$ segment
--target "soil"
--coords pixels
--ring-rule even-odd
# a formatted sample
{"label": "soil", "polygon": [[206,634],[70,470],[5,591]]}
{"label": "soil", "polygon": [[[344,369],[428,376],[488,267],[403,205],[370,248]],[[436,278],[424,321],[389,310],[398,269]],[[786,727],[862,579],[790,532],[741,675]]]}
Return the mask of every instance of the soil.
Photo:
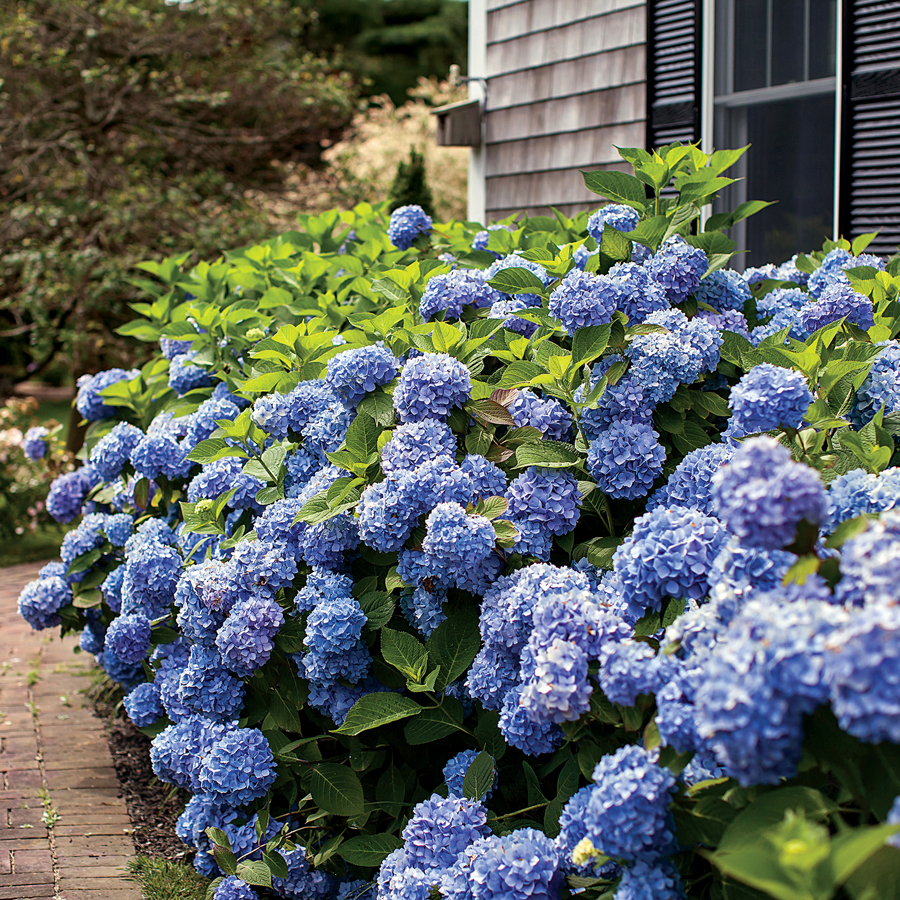
{"label": "soil", "polygon": [[106,722],[109,747],[134,829],[133,835],[136,853],[175,862],[191,863],[194,853],[175,833],[176,821],[189,797],[187,793],[159,781],[153,771],[150,762],[150,739],[136,728],[126,716],[119,701],[120,697],[97,696],[92,698],[95,714]]}

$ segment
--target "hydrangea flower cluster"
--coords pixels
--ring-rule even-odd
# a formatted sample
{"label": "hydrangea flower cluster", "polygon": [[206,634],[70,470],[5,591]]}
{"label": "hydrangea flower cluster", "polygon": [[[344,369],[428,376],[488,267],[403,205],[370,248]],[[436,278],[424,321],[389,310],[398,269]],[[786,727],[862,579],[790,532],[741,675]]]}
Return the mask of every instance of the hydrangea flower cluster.
{"label": "hydrangea flower cluster", "polygon": [[480,273],[464,269],[457,269],[448,273],[438,274],[430,279],[420,301],[419,314],[424,321],[428,321],[443,311],[445,320],[459,319],[465,307],[480,309],[490,307],[502,299],[502,294],[490,287]]}
{"label": "hydrangea flower cluster", "polygon": [[737,438],[782,427],[799,430],[813,397],[803,373],[765,363],[752,367],[731,391],[729,405],[733,413],[726,433],[726,437]]}
{"label": "hydrangea flower cluster", "polygon": [[348,408],[354,408],[365,395],[379,386],[386,384],[396,376],[400,368],[400,361],[379,341],[373,345],[343,352],[328,361],[325,383]]}
{"label": "hydrangea flower cluster", "polygon": [[431,234],[433,224],[431,219],[419,205],[408,205],[397,208],[392,212],[387,233],[389,239],[399,250],[408,250],[417,238]]}
{"label": "hydrangea flower cluster", "polygon": [[462,363],[446,354],[438,353],[430,353],[408,360],[403,367],[398,384],[393,396],[393,403],[402,422],[417,422],[426,419],[446,419],[454,407],[462,405],[468,398],[471,390],[471,379],[468,371]]}

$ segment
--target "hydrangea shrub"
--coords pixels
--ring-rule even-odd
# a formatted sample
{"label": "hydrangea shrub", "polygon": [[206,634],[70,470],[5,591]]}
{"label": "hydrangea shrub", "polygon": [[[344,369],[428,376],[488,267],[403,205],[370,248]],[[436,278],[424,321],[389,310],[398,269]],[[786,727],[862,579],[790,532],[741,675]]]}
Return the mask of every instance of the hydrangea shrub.
{"label": "hydrangea shrub", "polygon": [[900,780],[899,470],[894,435],[900,433],[900,264],[865,255],[866,237],[743,274],[726,268],[736,248],[722,230],[766,205],[753,202],[694,226],[739,154],[672,145],[657,152],[622,150],[638,174],[587,172],[587,186],[611,201],[594,215],[534,217],[477,232],[463,223],[427,223],[413,207],[302,217],[297,231],[188,270],[179,259],[147,264],[149,297],[125,332],[162,348],[140,371],[101,373],[80,385],[79,408],[90,421],[84,465],[50,491],[60,517],[84,516],[52,563],[21,593],[20,612],[35,628],[81,629],[81,644],[127,692],[125,710],[153,738],[151,760],[158,777],[193,794],[177,826],[217,897],[509,900],[585,898],[872,897],[871,886],[900,884],[900,854],[894,848]]}

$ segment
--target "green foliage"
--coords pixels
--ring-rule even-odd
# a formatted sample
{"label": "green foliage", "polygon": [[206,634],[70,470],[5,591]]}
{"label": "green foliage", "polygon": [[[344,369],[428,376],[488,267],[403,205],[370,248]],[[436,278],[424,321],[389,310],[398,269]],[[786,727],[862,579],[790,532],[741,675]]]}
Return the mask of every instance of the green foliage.
{"label": "green foliage", "polygon": [[427,181],[424,158],[415,148],[411,148],[409,162],[401,160],[398,166],[397,173],[391,188],[388,200],[388,208],[392,211],[400,207],[408,205],[418,205],[430,216],[434,216],[434,203],[432,193]]}
{"label": "green foliage", "polygon": [[191,246],[196,258],[214,258],[224,248],[262,239],[267,230],[266,218],[243,199],[245,187],[272,184],[277,174],[272,160],[316,162],[323,144],[339,138],[355,110],[349,81],[301,48],[307,17],[285,0],[247,6],[223,0],[186,8],[145,0],[136,3],[114,0],[101,6],[80,0],[63,3],[29,0],[0,15],[0,84],[0,170],[6,187],[0,200],[0,230],[4,235],[0,353],[14,372],[74,369],[76,374],[119,361],[127,351],[111,332],[127,319],[127,305],[138,300],[143,285],[129,284],[130,270],[141,258],[171,254]]}
{"label": "green foliage", "polygon": [[187,866],[161,859],[141,855],[128,862],[128,878],[140,884],[143,896],[147,900],[205,900],[209,881]]}

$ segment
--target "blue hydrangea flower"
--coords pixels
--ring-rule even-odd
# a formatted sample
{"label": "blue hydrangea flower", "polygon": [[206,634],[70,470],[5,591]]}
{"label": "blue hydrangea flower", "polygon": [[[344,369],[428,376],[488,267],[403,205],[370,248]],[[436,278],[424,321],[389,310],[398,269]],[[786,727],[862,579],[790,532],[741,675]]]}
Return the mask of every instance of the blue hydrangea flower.
{"label": "blue hydrangea flower", "polygon": [[215,499],[228,491],[235,490],[234,495],[227,501],[227,506],[233,509],[260,509],[255,499],[257,493],[266,486],[259,478],[243,473],[244,460],[231,456],[218,459],[203,466],[202,470],[188,484],[188,502],[196,502],[203,499]]}
{"label": "blue hydrangea flower", "polygon": [[140,728],[150,726],[165,714],[160,697],[159,686],[154,682],[145,682],[131,690],[124,699],[124,706],[127,713],[134,725]]}
{"label": "blue hydrangea flower", "polygon": [[633,231],[637,226],[639,219],[639,214],[634,208],[621,204],[607,204],[592,214],[588,220],[587,230],[591,237],[599,244],[602,240],[602,234],[605,224],[619,231],[628,232]]}
{"label": "blue hydrangea flower", "polygon": [[669,860],[658,860],[651,862],[638,860],[624,870],[616,894],[617,900],[681,900],[686,896],[681,877],[676,867]]}
{"label": "blue hydrangea flower", "polygon": [[619,301],[619,310],[627,315],[631,325],[643,322],[650,313],[667,310],[670,306],[665,289],[652,277],[648,268],[636,261],[624,263],[616,263],[607,274],[624,288],[624,294]]}
{"label": "blue hydrangea flower", "polygon": [[[156,541],[136,544],[132,552],[126,545],[126,560],[121,593],[122,611],[129,614],[140,612],[152,619],[161,615],[171,605],[182,566],[182,559],[177,551]],[[133,536],[128,543],[134,540]]]}
{"label": "blue hydrangea flower", "polygon": [[567,333],[573,334],[580,328],[605,324],[611,322],[613,315],[620,306],[624,305],[625,287],[615,278],[605,275],[596,275],[584,272],[576,268],[567,274],[550,295],[548,308],[550,313],[558,319]]}
{"label": "blue hydrangea flower", "polygon": [[119,614],[121,608],[121,594],[125,571],[125,566],[120,566],[111,571],[100,587],[103,599],[113,613]]}
{"label": "blue hydrangea flower", "polygon": [[144,658],[149,650],[151,626],[149,621],[145,616],[138,614],[131,615],[121,615],[114,619],[108,629],[104,648],[122,662],[132,664],[137,663]]}
{"label": "blue hydrangea flower", "polygon": [[457,503],[439,503],[429,515],[426,521],[426,534],[422,546],[425,553],[432,557],[440,567],[451,571],[460,570],[483,559],[492,553],[496,542],[496,534],[490,520],[480,515],[467,515],[465,508]]}
{"label": "blue hydrangea flower", "polygon": [[398,385],[393,397],[394,406],[402,422],[417,422],[427,418],[446,419],[454,407],[462,404],[468,399],[471,388],[471,379],[468,371],[462,363],[443,353],[435,354],[428,353],[408,360],[403,368]]}
{"label": "blue hydrangea flower", "polygon": [[719,331],[730,331],[738,334],[749,340],[750,335],[749,326],[743,313],[736,310],[728,310],[719,314],[715,314],[705,310],[700,310],[697,315],[696,318],[706,321],[715,327]]}
{"label": "blue hydrangea flower", "polygon": [[595,785],[584,813],[585,834],[602,853],[611,857],[652,862],[674,849],[675,838],[672,818],[669,808],[676,786],[676,779],[670,771],[658,765],[653,756],[640,745],[628,745],[602,758],[595,768],[592,777]]}
{"label": "blue hydrangea flower", "polygon": [[49,430],[42,426],[33,426],[26,431],[23,440],[23,452],[28,459],[35,460],[42,459],[46,454],[48,447],[46,439],[49,434]]}
{"label": "blue hydrangea flower", "polygon": [[663,287],[670,303],[674,305],[682,302],[696,291],[709,266],[708,258],[702,250],[693,247],[677,236],[666,240],[656,254],[651,257],[646,264],[652,278]]}
{"label": "blue hydrangea flower", "polygon": [[756,267],[749,267],[743,271],[742,276],[751,286],[766,280],[777,278],[777,267],[772,263],[767,263],[762,266]]}
{"label": "blue hydrangea flower", "polygon": [[240,676],[249,676],[267,662],[274,646],[273,637],[284,623],[283,613],[278,603],[268,597],[257,597],[251,596],[234,604],[225,622],[219,630],[216,639],[216,644],[226,668]]}
{"label": "blue hydrangea flower", "polygon": [[893,467],[876,474],[868,474],[862,469],[854,469],[834,479],[829,486],[829,512],[825,530],[832,533],[841,522],[866,514],[875,514],[894,509],[900,504],[900,469]]}
{"label": "blue hydrangea flower", "polygon": [[710,444],[705,447],[696,449],[687,454],[678,465],[666,483],[653,493],[646,504],[648,511],[660,506],[678,506],[695,509],[706,515],[712,515],[711,500],[712,476],[722,465],[730,460],[735,450],[727,444]]}
{"label": "blue hydrangea flower", "polygon": [[647,424],[614,423],[590,443],[587,458],[588,469],[600,489],[609,496],[615,498],[636,499],[649,493],[655,480],[662,472],[665,459],[665,451],[659,443],[659,435]]}
{"label": "blue hydrangea flower", "polygon": [[541,398],[529,389],[521,389],[508,408],[516,425],[520,427],[533,426],[546,438],[555,440],[566,441],[571,437],[572,425],[572,417],[563,404],[553,398]]}
{"label": "blue hydrangea flower", "polygon": [[242,806],[264,796],[276,778],[276,766],[269,743],[259,729],[232,729],[212,745],[199,764],[197,780],[201,790],[221,802],[227,802],[236,806]]}
{"label": "blue hydrangea flower", "polygon": [[244,684],[224,669],[223,662],[217,649],[196,644],[192,647],[188,664],[181,672],[178,682],[178,699],[186,708],[211,720],[225,722],[237,718],[244,703]]}
{"label": "blue hydrangea flower", "polygon": [[835,598],[848,606],[861,606],[873,604],[892,604],[896,602],[896,590],[900,561],[900,512],[893,510],[884,513],[877,521],[870,522],[867,529],[846,542],[841,551],[840,568],[842,576],[835,589]]}
{"label": "blue hydrangea flower", "polygon": [[401,594],[400,601],[401,610],[407,621],[427,639],[446,618],[442,608],[447,596],[446,591],[438,588],[431,590],[423,586],[418,586],[412,591],[406,590]]}
{"label": "blue hydrangea flower", "polygon": [[613,563],[622,594],[628,605],[639,618],[647,610],[660,610],[662,601],[668,597],[702,600],[708,592],[707,577],[715,559],[728,536],[720,521],[695,510],[676,506],[656,508],[635,520],[633,534],[615,551]]}
{"label": "blue hydrangea flower", "polygon": [[776,276],[779,280],[786,281],[790,281],[803,286],[807,285],[809,278],[809,274],[801,271],[797,268],[796,263],[799,254],[795,254],[791,259],[784,262],[779,265],[776,270]]}
{"label": "blue hydrangea flower", "polygon": [[119,368],[112,368],[93,375],[82,375],[77,382],[77,391],[75,406],[84,419],[90,422],[112,417],[117,414],[117,407],[106,405],[100,392],[106,388],[118,382],[131,380],[139,375],[138,370],[125,371]]}
{"label": "blue hydrangea flower", "polygon": [[131,516],[127,514],[106,515],[103,529],[110,543],[115,547],[124,547],[133,532],[133,521]]}
{"label": "blue hydrangea flower", "polygon": [[736,538],[731,538],[718,555],[708,576],[711,599],[716,600],[718,615],[727,621],[736,614],[743,601],[758,592],[773,590],[779,587],[784,576],[797,559],[795,555],[786,551],[746,547]]}
{"label": "blue hydrangea flower", "polygon": [[560,723],[576,720],[589,709],[593,688],[588,679],[588,657],[584,649],[575,641],[558,638],[534,655],[533,665],[534,671],[522,692],[520,703],[527,709],[529,717],[535,721]]}
{"label": "blue hydrangea flower", "polygon": [[253,423],[276,439],[288,438],[292,433],[299,435],[304,427],[324,408],[336,401],[336,397],[323,380],[301,382],[287,394],[274,393],[262,396],[254,402],[251,417]]}
{"label": "blue hydrangea flower", "polygon": [[51,484],[47,498],[46,505],[47,511],[56,521],[64,524],[70,522],[81,513],[88,494],[99,481],[99,476],[92,466],[84,465],[74,471],[58,476]]}
{"label": "blue hydrangea flower", "polygon": [[774,316],[780,312],[798,313],[804,305],[810,301],[809,295],[798,288],[778,288],[756,299],[756,307],[758,317]]}
{"label": "blue hydrangea flower", "polygon": [[503,699],[498,726],[507,743],[519,749],[527,755],[534,756],[552,752],[563,742],[564,734],[559,726],[550,721],[544,720],[536,721],[522,701],[522,688],[520,684],[508,691]]}
{"label": "blue hydrangea flower", "polygon": [[776,312],[770,321],[753,329],[750,334],[750,341],[754,346],[758,346],[764,341],[784,330],[788,329],[787,337],[798,339],[805,339],[806,334],[799,324],[798,319],[799,314],[795,310],[785,309]]}
{"label": "blue hydrangea flower", "polygon": [[885,415],[900,410],[900,344],[892,341],[885,344],[873,361],[869,373],[857,392],[851,415],[854,425],[864,426],[884,407]]}
{"label": "blue hydrangea flower", "polygon": [[259,896],[248,884],[234,876],[227,876],[217,885],[214,891],[212,900],[258,900]]}
{"label": "blue hydrangea flower", "polygon": [[439,274],[430,278],[420,301],[419,313],[424,321],[429,321],[438,313],[443,311],[445,320],[459,319],[465,306],[470,306],[477,309],[490,307],[496,302],[502,299],[502,295],[487,284],[481,273],[463,269],[458,269],[447,273]]}
{"label": "blue hydrangea flower", "polygon": [[[478,750],[464,750],[450,759],[443,768],[442,772],[449,794],[459,797],[463,796],[463,785],[466,773],[472,763],[479,754]],[[485,794],[484,801],[488,800],[493,792],[493,788]]]}
{"label": "blue hydrangea flower", "polygon": [[652,647],[647,643],[628,639],[620,641],[612,646],[599,673],[600,686],[606,696],[611,702],[632,707],[640,694],[656,694],[666,681],[666,658],[657,656]]}
{"label": "blue hydrangea flower", "polygon": [[493,463],[482,456],[475,454],[468,454],[460,465],[460,469],[470,480],[472,487],[473,499],[485,499],[491,496],[503,496],[506,490],[508,482],[505,474]]}
{"label": "blue hydrangea flower", "polygon": [[97,661],[109,678],[116,682],[127,690],[144,680],[144,673],[141,663],[124,663],[109,651],[104,651],[97,657]]}
{"label": "blue hydrangea flower", "polygon": [[219,421],[227,420],[232,421],[240,414],[240,408],[232,399],[213,396],[203,402],[196,411],[187,416],[184,428],[184,443],[186,447],[192,448],[202,441],[208,438],[217,430]]}
{"label": "blue hydrangea flower", "polygon": [[52,627],[60,623],[59,610],[70,603],[72,599],[72,590],[62,577],[53,575],[29,582],[20,593],[17,606],[18,612],[34,630],[41,630]]}
{"label": "blue hydrangea flower", "polygon": [[575,250],[572,257],[576,267],[582,271],[585,271],[588,261],[591,256],[597,255],[599,251],[597,249],[591,250],[584,244],[579,245]]}
{"label": "blue hydrangea flower", "polygon": [[746,440],[729,462],[714,473],[712,495],[714,508],[728,529],[748,546],[766,549],[782,549],[794,542],[798,525],[804,520],[816,526],[826,519],[828,507],[827,493],[816,471],[793,460],[790,451],[773,439],[765,436]]}
{"label": "blue hydrangea flower", "polygon": [[400,362],[381,341],[369,346],[348,350],[333,357],[328,361],[325,383],[347,407],[353,409],[366,395],[377,387],[386,384],[395,378],[400,368]]}
{"label": "blue hydrangea flower", "polygon": [[283,544],[295,555],[299,555],[304,531],[308,525],[301,521],[295,523],[295,518],[302,508],[303,502],[296,498],[287,498],[279,500],[267,507],[254,521],[254,529],[259,540],[266,544]]}
{"label": "blue hydrangea flower", "polygon": [[849,284],[833,284],[825,289],[818,300],[804,306],[800,311],[798,317],[799,325],[807,334],[811,334],[823,327],[842,318],[864,330],[874,327],[874,314],[872,301],[863,295],[855,292]]}
{"label": "blue hydrangea flower", "polygon": [[323,466],[328,465],[327,453],[336,451],[345,438],[347,430],[355,414],[338,402],[334,402],[317,413],[301,430],[301,434],[304,440],[305,449],[317,458]]}
{"label": "blue hydrangea flower", "polygon": [[809,276],[808,283],[810,294],[817,298],[821,297],[828,288],[835,285],[849,285],[849,280],[843,270],[857,266],[868,265],[882,271],[885,265],[884,261],[877,257],[869,254],[862,254],[858,257],[854,257],[849,251],[839,248],[834,248],[823,259],[818,269]]}
{"label": "blue hydrangea flower", "polygon": [[[654,388],[646,388],[629,374],[614,385],[608,385],[599,400],[596,408],[585,408],[582,413],[582,429],[586,438],[589,442],[598,438],[615,423],[630,424],[649,424],[656,404],[653,395]],[[592,375],[592,387],[605,372],[605,366],[595,365]],[[585,393],[585,386],[579,386],[574,397],[579,402]]]}
{"label": "blue hydrangea flower", "polygon": [[395,209],[391,214],[387,235],[392,244],[402,251],[411,248],[417,237],[430,235],[433,225],[431,217],[427,215],[419,205],[407,205]]}
{"label": "blue hydrangea flower", "polygon": [[424,462],[444,456],[454,459],[456,450],[456,438],[446,424],[433,418],[399,425],[381,452],[381,466],[385,473],[416,469]]}
{"label": "blue hydrangea flower", "polygon": [[454,796],[443,798],[434,793],[431,798],[415,805],[408,823],[402,832],[407,865],[425,870],[446,868],[453,864],[459,854],[472,842],[491,833],[487,823],[487,811],[481,802]]}
{"label": "blue hydrangea flower", "polygon": [[307,576],[305,585],[297,594],[295,601],[295,610],[300,611],[310,611],[318,603],[325,600],[333,601],[339,598],[352,598],[353,579],[349,576],[335,573],[325,569],[314,568]]}
{"label": "blue hydrangea flower", "polygon": [[813,397],[806,380],[801,372],[766,363],[762,363],[750,369],[732,389],[729,399],[729,406],[733,412],[727,432],[730,437],[740,438],[747,435],[776,429],[780,427],[799,429]]}
{"label": "blue hydrangea flower", "polygon": [[368,486],[362,493],[358,507],[358,525],[360,539],[370,547],[380,552],[393,552],[401,549],[418,523],[418,519],[422,510],[415,500],[416,492],[415,476],[405,471],[388,475],[385,480]]}
{"label": "blue hydrangea flower", "polygon": [[105,629],[97,623],[89,622],[82,630],[79,637],[79,646],[81,650],[92,655],[96,655],[102,652],[105,638]]}
{"label": "blue hydrangea flower", "polygon": [[138,441],[129,455],[129,459],[138,476],[152,480],[162,477],[173,479],[185,477],[194,463],[186,459],[187,451],[172,436],[157,434],[146,434]]}
{"label": "blue hydrangea flower", "polygon": [[506,494],[510,516],[521,516],[541,525],[549,534],[560,536],[572,530],[579,520],[581,495],[573,475],[568,472],[529,467],[510,484]]}
{"label": "blue hydrangea flower", "polygon": [[317,603],[307,620],[305,642],[308,649],[302,660],[306,677],[320,684],[332,684],[342,678],[351,683],[357,682],[366,674],[371,663],[371,657],[361,643],[362,630],[367,620],[357,600],[349,596],[339,596],[332,599],[324,599]]}
{"label": "blue hydrangea flower", "polygon": [[559,896],[563,881],[558,849],[552,840],[536,829],[523,828],[501,837],[482,849],[474,860],[470,876],[473,900],[535,900]]}
{"label": "blue hydrangea flower", "polygon": [[751,297],[749,285],[740,274],[731,270],[717,270],[704,277],[695,292],[695,299],[712,307],[716,312],[723,313],[728,310],[743,311],[744,305]]}
{"label": "blue hydrangea flower", "polygon": [[165,337],[161,337],[159,343],[161,353],[165,359],[171,360],[178,355],[184,354],[190,351],[192,347],[192,340],[179,340]]}
{"label": "blue hydrangea flower", "polygon": [[521,310],[540,307],[541,299],[535,294],[518,294],[513,296],[501,295],[502,299],[495,301],[491,306],[488,313],[489,318],[502,320],[503,327],[526,337],[530,337],[536,332],[538,327],[537,323],[513,314]]}
{"label": "blue hydrangea flower", "polygon": [[182,395],[194,389],[212,386],[215,378],[206,369],[193,365],[192,360],[197,356],[197,351],[192,350],[182,354],[178,354],[171,359],[169,365],[169,385],[177,394]]}

